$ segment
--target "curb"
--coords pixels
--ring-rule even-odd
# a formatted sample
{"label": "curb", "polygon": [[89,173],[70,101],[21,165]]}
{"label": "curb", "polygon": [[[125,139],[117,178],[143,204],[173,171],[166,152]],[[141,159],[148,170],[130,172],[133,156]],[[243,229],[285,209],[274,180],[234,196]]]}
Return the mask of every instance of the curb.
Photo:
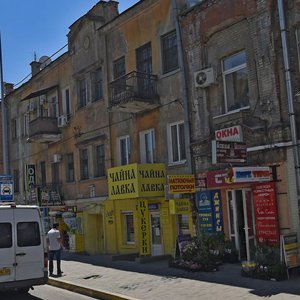
{"label": "curb", "polygon": [[139,300],[139,299],[128,296],[123,295],[110,292],[101,290],[96,290],[85,286],[77,285],[74,284],[66,281],[57,280],[49,278],[48,281],[48,285],[68,290],[77,293],[91,297],[98,299],[105,300]]}

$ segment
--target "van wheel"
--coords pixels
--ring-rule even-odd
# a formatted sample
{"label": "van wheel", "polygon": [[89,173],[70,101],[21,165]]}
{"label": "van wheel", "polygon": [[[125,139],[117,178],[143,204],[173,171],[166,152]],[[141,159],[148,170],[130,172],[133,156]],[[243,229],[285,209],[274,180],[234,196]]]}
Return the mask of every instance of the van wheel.
{"label": "van wheel", "polygon": [[22,289],[18,289],[17,293],[22,294],[24,294],[28,293],[29,289],[30,288],[20,288]]}

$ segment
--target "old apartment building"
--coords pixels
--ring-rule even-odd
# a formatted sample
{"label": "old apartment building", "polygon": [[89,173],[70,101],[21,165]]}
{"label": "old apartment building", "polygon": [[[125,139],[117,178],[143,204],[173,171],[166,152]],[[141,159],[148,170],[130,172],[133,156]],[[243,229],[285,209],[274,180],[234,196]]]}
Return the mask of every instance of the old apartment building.
{"label": "old apartment building", "polygon": [[[69,226],[70,250],[98,253],[153,255],[174,254],[177,236],[187,234],[194,235],[203,232],[224,232],[226,237],[232,240],[239,253],[240,259],[250,259],[250,249],[260,238],[278,242],[280,235],[292,231],[299,232],[297,152],[298,116],[299,47],[299,1],[228,1],[142,0],[122,13],[118,14],[118,3],[114,1],[101,1],[69,27],[67,52],[51,62],[32,62],[32,78],[6,96],[9,122],[9,153],[10,173],[15,177],[15,202],[41,205],[47,227],[56,218],[63,218]],[[175,192],[170,189],[171,179],[190,183],[191,177],[195,179],[196,189]],[[267,201],[272,209],[272,222],[266,223],[257,214]],[[260,195],[264,189],[269,196]],[[209,203],[202,206],[203,198]]]}

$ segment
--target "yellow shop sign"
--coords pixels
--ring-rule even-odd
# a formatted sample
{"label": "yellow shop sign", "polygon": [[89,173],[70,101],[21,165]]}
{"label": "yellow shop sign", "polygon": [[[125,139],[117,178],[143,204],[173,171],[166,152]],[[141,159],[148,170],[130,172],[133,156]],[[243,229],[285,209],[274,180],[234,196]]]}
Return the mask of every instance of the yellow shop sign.
{"label": "yellow shop sign", "polygon": [[168,177],[169,193],[172,194],[195,193],[195,179],[194,175],[169,175]]}
{"label": "yellow shop sign", "polygon": [[169,204],[170,214],[174,215],[175,214],[189,214],[190,212],[190,200],[188,199],[173,199],[169,201]]}
{"label": "yellow shop sign", "polygon": [[143,197],[151,197],[164,196],[165,190],[166,179],[165,166],[164,164],[132,164],[108,169],[108,181],[109,199],[123,199]]}

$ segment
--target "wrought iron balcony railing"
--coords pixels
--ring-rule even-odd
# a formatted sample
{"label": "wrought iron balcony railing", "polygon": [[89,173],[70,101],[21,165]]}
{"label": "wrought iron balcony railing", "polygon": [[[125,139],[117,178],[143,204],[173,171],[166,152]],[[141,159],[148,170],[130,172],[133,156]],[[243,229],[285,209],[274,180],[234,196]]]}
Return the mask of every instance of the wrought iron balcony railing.
{"label": "wrought iron balcony railing", "polygon": [[110,83],[110,91],[111,95],[110,100],[110,109],[115,110],[121,110],[135,113],[156,107],[159,103],[159,96],[157,92],[157,76],[152,74],[148,74],[135,71],[127,74]]}

